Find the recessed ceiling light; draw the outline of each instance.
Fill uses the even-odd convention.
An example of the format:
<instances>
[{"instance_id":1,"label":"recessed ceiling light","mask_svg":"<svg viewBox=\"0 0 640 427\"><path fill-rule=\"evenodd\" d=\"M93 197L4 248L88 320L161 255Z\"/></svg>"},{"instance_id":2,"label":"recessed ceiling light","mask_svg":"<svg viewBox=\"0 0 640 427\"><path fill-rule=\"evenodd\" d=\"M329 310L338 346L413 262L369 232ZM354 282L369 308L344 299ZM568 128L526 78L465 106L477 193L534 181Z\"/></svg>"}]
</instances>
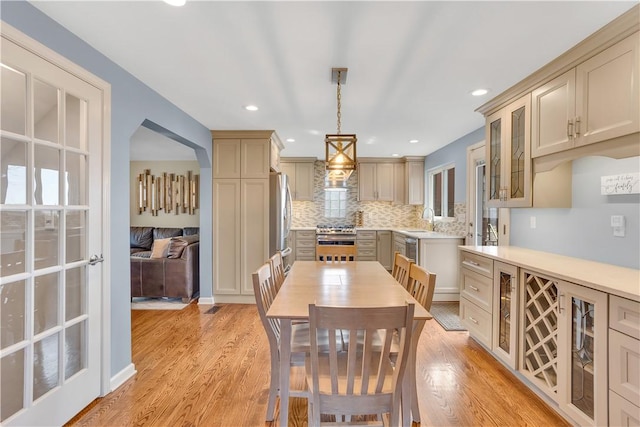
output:
<instances>
[{"instance_id":1,"label":"recessed ceiling light","mask_svg":"<svg viewBox=\"0 0 640 427\"><path fill-rule=\"evenodd\" d=\"M419 142L420 141L416 139L412 139L408 141L410 142L408 143L414 144Z\"/></svg>"},{"instance_id":2,"label":"recessed ceiling light","mask_svg":"<svg viewBox=\"0 0 640 427\"><path fill-rule=\"evenodd\" d=\"M164 0L164 2L170 5L175 6L181 6L185 5L186 1L187 0Z\"/></svg>"},{"instance_id":3,"label":"recessed ceiling light","mask_svg":"<svg viewBox=\"0 0 640 427\"><path fill-rule=\"evenodd\" d=\"M399 157L399 154L395 153L391 155L393 156L391 157Z\"/></svg>"},{"instance_id":4,"label":"recessed ceiling light","mask_svg":"<svg viewBox=\"0 0 640 427\"><path fill-rule=\"evenodd\" d=\"M287 141L285 142L295 142L295 139L291 138L289 138L285 140Z\"/></svg>"},{"instance_id":5,"label":"recessed ceiling light","mask_svg":"<svg viewBox=\"0 0 640 427\"><path fill-rule=\"evenodd\" d=\"M473 91L470 93L474 96L480 96L484 95L488 93L488 90L486 89L477 89Z\"/></svg>"},{"instance_id":6,"label":"recessed ceiling light","mask_svg":"<svg viewBox=\"0 0 640 427\"><path fill-rule=\"evenodd\" d=\"M249 111L257 111L258 109L258 107L254 105L247 105L243 107L245 108L244 109L248 110Z\"/></svg>"}]
</instances>

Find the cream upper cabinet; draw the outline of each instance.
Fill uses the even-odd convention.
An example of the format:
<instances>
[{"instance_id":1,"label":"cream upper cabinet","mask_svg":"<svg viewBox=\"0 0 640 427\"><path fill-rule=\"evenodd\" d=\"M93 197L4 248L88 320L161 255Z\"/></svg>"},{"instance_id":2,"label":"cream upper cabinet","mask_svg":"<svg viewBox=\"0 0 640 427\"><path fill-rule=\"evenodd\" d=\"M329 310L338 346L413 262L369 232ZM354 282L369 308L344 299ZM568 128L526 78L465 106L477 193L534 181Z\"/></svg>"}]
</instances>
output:
<instances>
[{"instance_id":1,"label":"cream upper cabinet","mask_svg":"<svg viewBox=\"0 0 640 427\"><path fill-rule=\"evenodd\" d=\"M279 151L283 145L274 131L212 131L213 145L213 179L224 178L268 178L272 167L275 171L279 169Z\"/></svg>"},{"instance_id":2,"label":"cream upper cabinet","mask_svg":"<svg viewBox=\"0 0 640 427\"><path fill-rule=\"evenodd\" d=\"M220 140L214 141L213 148L213 179L224 178L240 178L241 174L240 166L241 164L241 139L224 139Z\"/></svg>"},{"instance_id":3,"label":"cream upper cabinet","mask_svg":"<svg viewBox=\"0 0 640 427\"><path fill-rule=\"evenodd\" d=\"M492 114L486 118L486 131L487 169L489 198L488 205L492 207L524 207L531 206L531 169L530 146L530 112L531 94L528 94Z\"/></svg>"},{"instance_id":4,"label":"cream upper cabinet","mask_svg":"<svg viewBox=\"0 0 640 427\"><path fill-rule=\"evenodd\" d=\"M575 130L577 146L591 144L640 131L640 58L639 51L640 39L637 33L579 65L576 70L576 119Z\"/></svg>"},{"instance_id":5,"label":"cream upper cabinet","mask_svg":"<svg viewBox=\"0 0 640 427\"><path fill-rule=\"evenodd\" d=\"M425 180L424 157L406 157L406 174L407 199L406 203L410 205L424 205L425 187Z\"/></svg>"},{"instance_id":6,"label":"cream upper cabinet","mask_svg":"<svg viewBox=\"0 0 640 427\"><path fill-rule=\"evenodd\" d=\"M394 199L394 168L393 163L358 163L358 170L359 201L388 201L392 202Z\"/></svg>"},{"instance_id":7,"label":"cream upper cabinet","mask_svg":"<svg viewBox=\"0 0 640 427\"><path fill-rule=\"evenodd\" d=\"M596 55L556 78L535 89L532 93L532 154L533 158L634 133L640 131L640 61L639 48L640 40L637 33Z\"/></svg>"},{"instance_id":8,"label":"cream upper cabinet","mask_svg":"<svg viewBox=\"0 0 640 427\"><path fill-rule=\"evenodd\" d=\"M394 171L394 197L393 204L407 204L406 189L406 182L405 175L406 165L403 163L393 163Z\"/></svg>"},{"instance_id":9,"label":"cream upper cabinet","mask_svg":"<svg viewBox=\"0 0 640 427\"><path fill-rule=\"evenodd\" d=\"M293 201L294 200L300 200L313 201L314 189L314 160L301 162L301 161L292 162L282 158L280 165L281 171L289 177L289 185Z\"/></svg>"}]
</instances>

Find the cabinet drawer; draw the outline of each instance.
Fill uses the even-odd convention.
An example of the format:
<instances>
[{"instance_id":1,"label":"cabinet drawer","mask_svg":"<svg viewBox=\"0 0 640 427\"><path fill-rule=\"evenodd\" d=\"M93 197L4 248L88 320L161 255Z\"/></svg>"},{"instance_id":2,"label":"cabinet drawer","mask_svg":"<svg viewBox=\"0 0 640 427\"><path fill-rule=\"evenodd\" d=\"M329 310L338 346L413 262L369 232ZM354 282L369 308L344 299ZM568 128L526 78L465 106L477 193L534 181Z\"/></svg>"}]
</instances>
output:
<instances>
[{"instance_id":1,"label":"cabinet drawer","mask_svg":"<svg viewBox=\"0 0 640 427\"><path fill-rule=\"evenodd\" d=\"M370 257L374 259L372 260L376 260L376 249L374 248L366 248L358 247L357 252L358 261L359 260L365 260L364 257Z\"/></svg>"},{"instance_id":2,"label":"cabinet drawer","mask_svg":"<svg viewBox=\"0 0 640 427\"><path fill-rule=\"evenodd\" d=\"M358 248L375 248L376 246L376 240L358 240L357 242Z\"/></svg>"},{"instance_id":3,"label":"cabinet drawer","mask_svg":"<svg viewBox=\"0 0 640 427\"><path fill-rule=\"evenodd\" d=\"M464 298L460 298L460 315L461 323L469 330L470 334L480 342L489 348L491 348L492 336L492 316L488 313L473 303Z\"/></svg>"},{"instance_id":4,"label":"cabinet drawer","mask_svg":"<svg viewBox=\"0 0 640 427\"><path fill-rule=\"evenodd\" d=\"M609 304L609 327L640 340L640 303L613 295L611 294Z\"/></svg>"},{"instance_id":5,"label":"cabinet drawer","mask_svg":"<svg viewBox=\"0 0 640 427\"><path fill-rule=\"evenodd\" d=\"M609 426L640 426L640 408L610 390L609 393Z\"/></svg>"},{"instance_id":6,"label":"cabinet drawer","mask_svg":"<svg viewBox=\"0 0 640 427\"><path fill-rule=\"evenodd\" d=\"M316 235L316 231L314 230L296 230L296 238L301 239L313 239L315 242Z\"/></svg>"},{"instance_id":7,"label":"cabinet drawer","mask_svg":"<svg viewBox=\"0 0 640 427\"><path fill-rule=\"evenodd\" d=\"M315 260L315 246L310 248L298 247L296 249L296 260Z\"/></svg>"},{"instance_id":8,"label":"cabinet drawer","mask_svg":"<svg viewBox=\"0 0 640 427\"><path fill-rule=\"evenodd\" d=\"M376 238L376 231L374 230L358 230L357 233L356 238L359 240L364 239L371 240L375 240Z\"/></svg>"},{"instance_id":9,"label":"cabinet drawer","mask_svg":"<svg viewBox=\"0 0 640 427\"><path fill-rule=\"evenodd\" d=\"M460 281L461 279L460 288L461 295L465 296L470 301L489 313L492 313L492 308L493 282L492 278L486 277L466 268L467 267L461 269Z\"/></svg>"},{"instance_id":10,"label":"cabinet drawer","mask_svg":"<svg viewBox=\"0 0 640 427\"><path fill-rule=\"evenodd\" d=\"M476 254L465 251L460 251L460 259L462 266L472 270L486 277L493 278L493 260Z\"/></svg>"},{"instance_id":11,"label":"cabinet drawer","mask_svg":"<svg viewBox=\"0 0 640 427\"><path fill-rule=\"evenodd\" d=\"M296 248L314 248L315 251L316 241L314 240L304 240L296 239Z\"/></svg>"},{"instance_id":12,"label":"cabinet drawer","mask_svg":"<svg viewBox=\"0 0 640 427\"><path fill-rule=\"evenodd\" d=\"M632 402L640 402L640 341L611 329L609 331L609 388L621 396Z\"/></svg>"}]
</instances>

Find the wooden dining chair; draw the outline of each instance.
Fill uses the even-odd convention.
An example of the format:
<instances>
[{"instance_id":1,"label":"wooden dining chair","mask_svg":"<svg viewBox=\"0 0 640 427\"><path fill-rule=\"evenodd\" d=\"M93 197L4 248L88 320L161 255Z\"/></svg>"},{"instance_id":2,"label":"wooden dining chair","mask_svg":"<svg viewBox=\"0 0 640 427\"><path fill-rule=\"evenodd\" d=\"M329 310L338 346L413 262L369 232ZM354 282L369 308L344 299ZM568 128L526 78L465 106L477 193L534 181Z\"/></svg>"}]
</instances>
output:
<instances>
[{"instance_id":1,"label":"wooden dining chair","mask_svg":"<svg viewBox=\"0 0 640 427\"><path fill-rule=\"evenodd\" d=\"M316 245L316 260L325 262L326 263L335 263L355 261L357 256L357 245Z\"/></svg>"},{"instance_id":2,"label":"wooden dining chair","mask_svg":"<svg viewBox=\"0 0 640 427\"><path fill-rule=\"evenodd\" d=\"M284 266L283 259L281 254L278 250L273 256L271 256L269 260L271 268L271 275L277 290L279 290L283 283L285 278L284 271Z\"/></svg>"},{"instance_id":3,"label":"wooden dining chair","mask_svg":"<svg viewBox=\"0 0 640 427\"><path fill-rule=\"evenodd\" d=\"M280 342L280 324L279 319L267 318L266 314L277 295L278 290L271 275L271 262L267 262L252 274L253 286L257 309L268 339L271 359L271 375L266 421L273 421L275 408L276 398L279 394L280 368L279 348ZM306 355L310 352L309 322L292 324L291 353L290 366L303 366ZM325 333L318 338L318 345L319 351L328 351L329 347L328 340L328 333ZM306 388L302 390L289 390L290 396L309 397ZM336 346L341 348L343 344L341 335L336 340Z\"/></svg>"},{"instance_id":4,"label":"wooden dining chair","mask_svg":"<svg viewBox=\"0 0 640 427\"><path fill-rule=\"evenodd\" d=\"M424 268L419 266L416 264L412 264L409 271L408 280L408 285L407 290L426 310L430 310L434 294L436 279L436 274L428 271Z\"/></svg>"},{"instance_id":5,"label":"wooden dining chair","mask_svg":"<svg viewBox=\"0 0 640 427\"><path fill-rule=\"evenodd\" d=\"M407 289L408 280L410 267L415 262L413 260L401 254L400 252L396 251L394 255L394 262L392 272L393 277L406 289Z\"/></svg>"},{"instance_id":6,"label":"wooden dining chair","mask_svg":"<svg viewBox=\"0 0 640 427\"><path fill-rule=\"evenodd\" d=\"M401 425L400 394L410 348L415 305L407 302L404 306L386 307L368 307L354 308L318 306L312 303L309 307L311 339L311 351L306 359L305 366L307 385L310 392L308 414L310 426L320 426L321 414L332 414L336 416L336 423L340 423L345 416L348 421L354 416L377 416L379 423L383 424L382 414L389 413L389 425L394 426ZM351 336L362 335L364 340L352 340L342 352L333 344L327 353L318 352L319 333L329 332L329 343L333 343L340 330L349 330ZM395 329L399 330L400 348L394 368L390 358L391 338ZM379 329L387 332L381 346L374 345L374 338L378 336Z\"/></svg>"}]
</instances>

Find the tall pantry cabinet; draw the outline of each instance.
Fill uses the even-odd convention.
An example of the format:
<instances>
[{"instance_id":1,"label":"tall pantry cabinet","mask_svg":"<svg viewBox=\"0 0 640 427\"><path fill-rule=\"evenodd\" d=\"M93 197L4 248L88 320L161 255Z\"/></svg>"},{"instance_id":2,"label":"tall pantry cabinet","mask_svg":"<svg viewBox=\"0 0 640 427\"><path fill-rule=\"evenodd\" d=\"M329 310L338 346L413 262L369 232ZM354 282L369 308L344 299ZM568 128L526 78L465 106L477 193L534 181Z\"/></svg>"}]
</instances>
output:
<instances>
[{"instance_id":1,"label":"tall pantry cabinet","mask_svg":"<svg viewBox=\"0 0 640 427\"><path fill-rule=\"evenodd\" d=\"M251 274L269 258L269 178L271 170L279 170L279 154L282 144L274 131L212 131L213 145L213 291L215 302L240 303L254 303L252 280Z\"/></svg>"}]
</instances>

